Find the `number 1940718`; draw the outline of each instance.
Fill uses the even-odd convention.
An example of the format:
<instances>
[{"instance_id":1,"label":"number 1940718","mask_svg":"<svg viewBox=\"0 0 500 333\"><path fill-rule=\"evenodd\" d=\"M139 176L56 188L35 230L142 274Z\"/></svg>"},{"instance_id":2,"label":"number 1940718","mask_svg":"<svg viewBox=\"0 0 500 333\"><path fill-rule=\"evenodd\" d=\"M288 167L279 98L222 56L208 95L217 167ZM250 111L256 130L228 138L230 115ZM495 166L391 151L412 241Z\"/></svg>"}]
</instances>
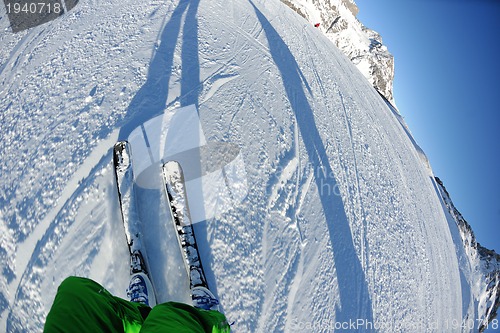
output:
<instances>
[{"instance_id":1,"label":"number 1940718","mask_svg":"<svg viewBox=\"0 0 500 333\"><path fill-rule=\"evenodd\" d=\"M12 3L8 1L6 4L7 14L50 14L54 13L57 14L61 14L64 10L60 2L51 2L53 3L40 2L20 3L16 2Z\"/></svg>"}]
</instances>

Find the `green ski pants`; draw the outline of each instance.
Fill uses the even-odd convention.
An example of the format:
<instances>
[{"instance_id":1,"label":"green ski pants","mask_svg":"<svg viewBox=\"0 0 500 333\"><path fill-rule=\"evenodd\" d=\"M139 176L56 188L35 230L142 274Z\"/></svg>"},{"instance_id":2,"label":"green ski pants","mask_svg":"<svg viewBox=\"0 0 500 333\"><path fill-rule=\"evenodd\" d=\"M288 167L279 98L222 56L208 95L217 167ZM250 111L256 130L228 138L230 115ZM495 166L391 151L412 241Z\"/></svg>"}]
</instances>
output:
<instances>
[{"instance_id":1,"label":"green ski pants","mask_svg":"<svg viewBox=\"0 0 500 333\"><path fill-rule=\"evenodd\" d=\"M50 333L55 332L100 332L149 333L153 332L172 333L230 332L230 328L224 315L216 311L209 311L198 309L186 304L174 302L170 302L159 304L152 309L146 305L130 302L112 295L99 284L89 279L77 277L67 277L59 287L55 299L45 323L44 332Z\"/></svg>"}]
</instances>

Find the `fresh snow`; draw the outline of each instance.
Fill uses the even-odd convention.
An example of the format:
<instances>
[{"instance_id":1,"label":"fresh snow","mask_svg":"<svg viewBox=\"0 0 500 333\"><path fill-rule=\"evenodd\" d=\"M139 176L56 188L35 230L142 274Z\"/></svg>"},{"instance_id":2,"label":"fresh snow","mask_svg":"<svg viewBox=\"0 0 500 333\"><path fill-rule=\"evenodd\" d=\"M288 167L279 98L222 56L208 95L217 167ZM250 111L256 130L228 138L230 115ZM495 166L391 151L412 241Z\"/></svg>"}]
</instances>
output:
<instances>
[{"instance_id":1,"label":"fresh snow","mask_svg":"<svg viewBox=\"0 0 500 333\"><path fill-rule=\"evenodd\" d=\"M9 33L5 12L0 12L0 136L0 190L0 332L40 332L59 283L70 274L93 278L117 296L125 297L129 274L128 249L121 220L112 163L112 144L147 130L144 124L153 119L166 119L183 107L195 105L206 145L238 147L224 159L236 162L230 170L240 182L227 187L241 189L242 200L227 200L217 192L211 204L218 212L194 226L210 286L220 300L234 332L324 332L354 324L359 331L462 332L461 318L474 319L472 292L464 284L464 270L441 198L428 164L400 118L387 105L354 65L319 31L277 0L219 2L215 0L145 1L111 0L80 2L71 12L47 24L16 34ZM162 182L154 167L136 173L136 191L144 241L159 302L174 300L189 302L188 284L163 194L151 184ZM196 198L206 198L187 186L193 217L205 208ZM152 156L135 145L132 153L135 164Z\"/></svg>"}]
</instances>

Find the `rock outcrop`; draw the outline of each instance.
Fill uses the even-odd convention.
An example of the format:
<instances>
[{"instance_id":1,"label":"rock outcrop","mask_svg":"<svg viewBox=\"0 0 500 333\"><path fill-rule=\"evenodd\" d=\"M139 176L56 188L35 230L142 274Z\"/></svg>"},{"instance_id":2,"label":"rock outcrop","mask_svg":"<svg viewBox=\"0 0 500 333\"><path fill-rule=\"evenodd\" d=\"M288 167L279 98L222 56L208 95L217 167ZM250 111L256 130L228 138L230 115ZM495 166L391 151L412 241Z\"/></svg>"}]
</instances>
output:
<instances>
[{"instance_id":1,"label":"rock outcrop","mask_svg":"<svg viewBox=\"0 0 500 333\"><path fill-rule=\"evenodd\" d=\"M478 243L471 227L454 205L449 194L440 179L436 177L436 181L440 187L440 191L445 205L452 218L455 220L467 258L461 262L461 270L467 270L471 279L469 283L473 298L477 301L477 318L475 324L480 332L484 331L496 317L498 309L500 305L500 255L493 250L489 250Z\"/></svg>"}]
</instances>

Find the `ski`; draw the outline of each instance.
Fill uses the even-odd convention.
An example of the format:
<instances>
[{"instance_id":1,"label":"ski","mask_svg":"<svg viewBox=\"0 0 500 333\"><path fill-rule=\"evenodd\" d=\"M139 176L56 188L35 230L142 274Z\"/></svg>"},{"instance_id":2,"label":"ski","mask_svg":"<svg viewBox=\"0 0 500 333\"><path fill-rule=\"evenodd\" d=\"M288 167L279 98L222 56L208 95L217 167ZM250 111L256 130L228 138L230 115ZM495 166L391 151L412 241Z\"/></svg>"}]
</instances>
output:
<instances>
[{"instance_id":1,"label":"ski","mask_svg":"<svg viewBox=\"0 0 500 333\"><path fill-rule=\"evenodd\" d=\"M162 170L165 192L170 210L186 270L189 278L192 302L195 307L211 310L220 310L218 301L209 288L202 264L190 214L183 172L179 163L175 161L169 161L163 165Z\"/></svg>"},{"instance_id":2,"label":"ski","mask_svg":"<svg viewBox=\"0 0 500 333\"><path fill-rule=\"evenodd\" d=\"M114 144L113 155L113 160L119 201L122 220L124 228L130 256L130 274L138 279L142 279L146 285L148 290L153 291L148 295L148 305L153 306L157 303L149 272L145 259L143 255L144 251L142 247L140 233L140 223L137 211L134 189L134 178L132 166L132 158L130 144L126 141L121 141ZM134 293L134 290L128 290L127 293Z\"/></svg>"}]
</instances>

